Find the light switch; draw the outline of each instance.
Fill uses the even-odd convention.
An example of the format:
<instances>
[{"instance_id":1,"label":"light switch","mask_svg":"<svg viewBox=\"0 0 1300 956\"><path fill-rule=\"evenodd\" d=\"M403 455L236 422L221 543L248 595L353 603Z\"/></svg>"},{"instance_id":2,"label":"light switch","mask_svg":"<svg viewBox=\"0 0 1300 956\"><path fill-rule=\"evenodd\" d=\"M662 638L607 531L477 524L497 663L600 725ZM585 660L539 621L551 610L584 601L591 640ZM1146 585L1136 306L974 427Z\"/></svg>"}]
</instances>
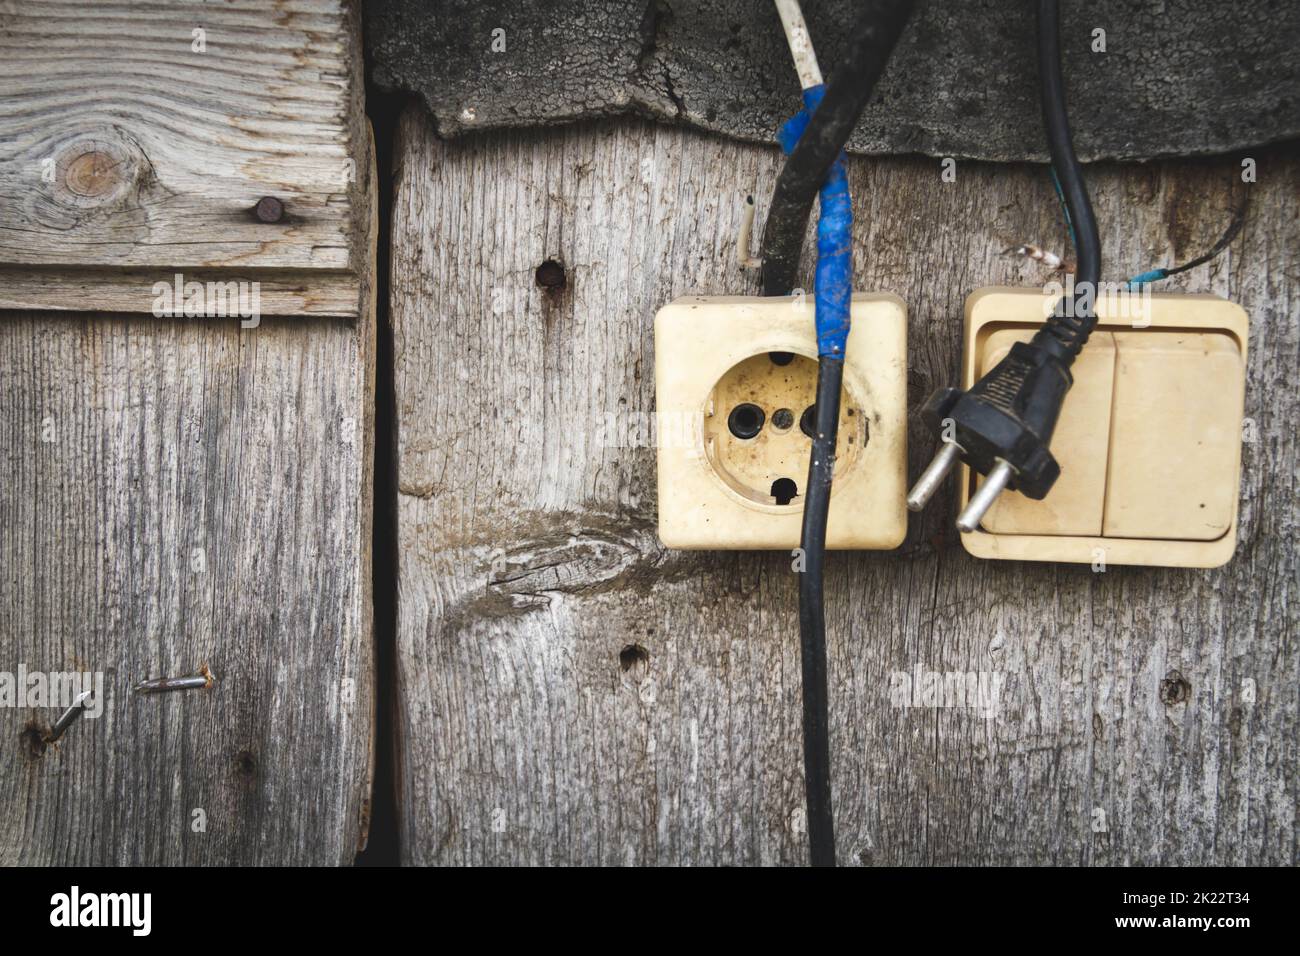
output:
<instances>
[{"instance_id":1,"label":"light switch","mask_svg":"<svg viewBox=\"0 0 1300 956\"><path fill-rule=\"evenodd\" d=\"M1212 295L1124 293L1097 298L1098 327L1071 369L1074 379L1051 443L1062 474L1045 499L1037 502L1012 491L1001 494L976 531L961 536L967 550L978 557L1106 564L1211 567L1227 562L1235 548L1248 321L1242 308ZM1036 290L984 289L968 298L963 380L964 388L995 365L1016 341L1028 341L1056 301ZM979 479L964 468L958 506L963 508Z\"/></svg>"},{"instance_id":2,"label":"light switch","mask_svg":"<svg viewBox=\"0 0 1300 956\"><path fill-rule=\"evenodd\" d=\"M1221 333L1142 331L1116 333L1115 393L1103 534L1108 537L1204 540L1216 540L1229 531L1235 513L1243 410L1243 368L1239 349L1231 336Z\"/></svg>"}]
</instances>

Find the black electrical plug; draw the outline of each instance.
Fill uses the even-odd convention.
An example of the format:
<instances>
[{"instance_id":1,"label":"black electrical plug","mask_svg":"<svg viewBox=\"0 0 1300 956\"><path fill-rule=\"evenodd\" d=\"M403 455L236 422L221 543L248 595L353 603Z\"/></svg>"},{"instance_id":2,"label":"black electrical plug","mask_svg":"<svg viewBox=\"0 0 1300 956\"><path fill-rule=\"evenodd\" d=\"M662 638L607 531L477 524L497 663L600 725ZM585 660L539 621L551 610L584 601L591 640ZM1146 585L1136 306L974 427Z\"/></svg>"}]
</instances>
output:
<instances>
[{"instance_id":1,"label":"black electrical plug","mask_svg":"<svg viewBox=\"0 0 1300 956\"><path fill-rule=\"evenodd\" d=\"M1043 114L1053 169L1065 207L1078 258L1078 278L1072 298L1061 300L1054 313L1029 343L1017 343L1003 360L966 392L952 388L938 390L922 409L923 419L944 444L911 491L906 502L913 512L922 509L960 458L985 478L956 522L961 531L974 531L998 494L1009 487L1037 500L1045 497L1061 472L1049 446L1066 395L1073 381L1069 369L1097 322L1093 307L1100 272L1101 254L1098 230L1070 136L1061 71L1059 36L1059 0L1038 0L1038 58Z\"/></svg>"},{"instance_id":2,"label":"black electrical plug","mask_svg":"<svg viewBox=\"0 0 1300 956\"><path fill-rule=\"evenodd\" d=\"M967 392L953 387L937 390L922 408L922 420L944 444L911 491L906 502L911 510L918 511L927 503L959 458L987 477L956 522L961 531L973 531L998 494L1008 487L1038 500L1045 496L1061 472L1049 446L1066 393L1073 382L1069 367L1076 353L1065 346L1053 331L1043 330L1029 343L1016 343L1005 357Z\"/></svg>"}]
</instances>

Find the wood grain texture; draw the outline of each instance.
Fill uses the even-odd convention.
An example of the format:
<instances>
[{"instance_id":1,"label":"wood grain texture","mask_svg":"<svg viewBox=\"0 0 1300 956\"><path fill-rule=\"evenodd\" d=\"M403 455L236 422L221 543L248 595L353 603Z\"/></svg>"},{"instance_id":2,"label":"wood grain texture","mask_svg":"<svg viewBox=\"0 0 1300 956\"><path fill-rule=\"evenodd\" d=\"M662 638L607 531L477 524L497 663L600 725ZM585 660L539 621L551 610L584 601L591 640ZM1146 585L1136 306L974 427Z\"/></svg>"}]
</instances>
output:
<instances>
[{"instance_id":1,"label":"wood grain texture","mask_svg":"<svg viewBox=\"0 0 1300 956\"><path fill-rule=\"evenodd\" d=\"M0 549L5 577L0 633L5 669L104 671L106 706L99 720L84 719L39 757L29 754L23 731L51 723L58 711L0 709L0 861L9 864L270 864L351 862L363 833L364 802L368 799L372 682L366 587L358 545L368 530L368 503L363 500L365 426L358 400L366 375L354 325L326 319L307 337L288 320L269 320L255 331L165 320L25 314L0 324L0 395L4 404ZM206 661L220 679L214 689L141 697L129 689L145 677L192 673ZM206 810L207 832L191 832L193 809Z\"/></svg>"},{"instance_id":2,"label":"wood grain texture","mask_svg":"<svg viewBox=\"0 0 1300 956\"><path fill-rule=\"evenodd\" d=\"M76 278L83 267L117 267L166 273L174 269L361 271L365 266L366 211L359 203L369 174L363 122L359 8L349 0L243 0L222 4L101 0L93 4L55 0L8 0L0 5L0 264L66 269ZM152 276L135 287L109 282L114 310L150 312ZM253 213L258 200L269 195L283 202L283 220L265 223ZM22 296L44 306L40 284L27 284ZM54 282L46 293L58 308L60 283Z\"/></svg>"},{"instance_id":3,"label":"wood grain texture","mask_svg":"<svg viewBox=\"0 0 1300 956\"><path fill-rule=\"evenodd\" d=\"M783 554L669 552L657 544L654 449L610 447L605 417L653 412L652 314L683 293L756 293L756 278L734 266L734 242L746 193L762 194L780 166L776 151L636 122L438 141L425 114L408 112L399 133L392 275L398 426L400 792L404 859L416 863L802 863L805 859L795 576ZM1259 183L1243 186L1237 160L1089 168L1111 276L1119 278L1196 254L1217 239L1242 188L1253 192L1246 230L1225 256L1168 286L1229 296L1253 318L1247 406L1256 439L1245 448L1240 544L1233 562L1214 572L982 562L965 555L952 531L951 490L918 519L898 552L831 554L827 578L834 796L841 863L1295 864L1297 857L1297 395L1300 160L1283 148L1259 154ZM942 184L937 160L851 160L857 289L896 291L910 304L911 406L957 375L963 298L982 284L1043 285L1041 266L1002 254L1026 240L1062 250L1067 243L1050 181L1042 168L961 163L956 183ZM889 674L916 670L998 672L1005 682L991 720L970 709L891 707ZM547 293L534 284L534 269L549 256L566 263L567 288ZM910 474L916 474L932 448L912 421Z\"/></svg>"},{"instance_id":4,"label":"wood grain texture","mask_svg":"<svg viewBox=\"0 0 1300 956\"><path fill-rule=\"evenodd\" d=\"M82 720L50 747L37 742L60 710L0 707L0 864L349 864L364 845L369 826L375 703L371 580L376 212L373 175L363 208L370 210L366 264L355 280L362 305L357 322L326 318L307 329L287 318L266 318L257 329L239 329L237 321L35 313L11 313L0 326L0 477L1 670L103 672L103 715ZM204 662L218 675L215 688L144 697L130 688L145 677L191 674ZM192 829L199 808L207 819L202 833Z\"/></svg>"}]
</instances>

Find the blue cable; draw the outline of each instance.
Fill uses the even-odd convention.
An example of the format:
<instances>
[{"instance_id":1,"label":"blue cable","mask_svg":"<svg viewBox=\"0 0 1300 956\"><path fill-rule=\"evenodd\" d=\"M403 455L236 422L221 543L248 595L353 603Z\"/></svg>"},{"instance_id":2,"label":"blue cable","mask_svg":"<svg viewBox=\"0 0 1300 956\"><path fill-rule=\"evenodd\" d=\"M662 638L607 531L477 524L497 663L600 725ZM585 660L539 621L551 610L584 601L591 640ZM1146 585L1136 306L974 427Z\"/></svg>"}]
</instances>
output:
<instances>
[{"instance_id":1,"label":"blue cable","mask_svg":"<svg viewBox=\"0 0 1300 956\"><path fill-rule=\"evenodd\" d=\"M852 285L851 235L852 213L844 155L842 151L832 165L820 190L815 288L815 322L819 356L843 360L851 321L850 317ZM782 126L777 136L785 153L790 155L826 91L822 84L803 91L804 107Z\"/></svg>"},{"instance_id":2,"label":"blue cable","mask_svg":"<svg viewBox=\"0 0 1300 956\"><path fill-rule=\"evenodd\" d=\"M1157 268L1140 274L1128 280L1126 286L1129 291L1134 291L1140 289L1142 285L1162 280L1170 274L1166 268Z\"/></svg>"}]
</instances>

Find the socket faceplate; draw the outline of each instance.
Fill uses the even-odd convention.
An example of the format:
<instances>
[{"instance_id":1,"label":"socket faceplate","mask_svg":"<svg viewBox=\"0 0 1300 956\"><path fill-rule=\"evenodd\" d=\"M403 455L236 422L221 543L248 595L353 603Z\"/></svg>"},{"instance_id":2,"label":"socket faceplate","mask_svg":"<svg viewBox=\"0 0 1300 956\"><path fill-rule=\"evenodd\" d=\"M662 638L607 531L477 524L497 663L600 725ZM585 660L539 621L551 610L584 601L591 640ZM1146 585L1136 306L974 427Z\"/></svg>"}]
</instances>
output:
<instances>
[{"instance_id":1,"label":"socket faceplate","mask_svg":"<svg viewBox=\"0 0 1300 956\"><path fill-rule=\"evenodd\" d=\"M660 310L655 322L658 435L659 534L666 547L706 549L792 549L798 546L811 442L800 427L816 389L816 352L812 302L801 297L682 297ZM829 549L877 549L898 547L906 533L906 311L900 299L888 294L858 294L853 301L827 538Z\"/></svg>"}]
</instances>

